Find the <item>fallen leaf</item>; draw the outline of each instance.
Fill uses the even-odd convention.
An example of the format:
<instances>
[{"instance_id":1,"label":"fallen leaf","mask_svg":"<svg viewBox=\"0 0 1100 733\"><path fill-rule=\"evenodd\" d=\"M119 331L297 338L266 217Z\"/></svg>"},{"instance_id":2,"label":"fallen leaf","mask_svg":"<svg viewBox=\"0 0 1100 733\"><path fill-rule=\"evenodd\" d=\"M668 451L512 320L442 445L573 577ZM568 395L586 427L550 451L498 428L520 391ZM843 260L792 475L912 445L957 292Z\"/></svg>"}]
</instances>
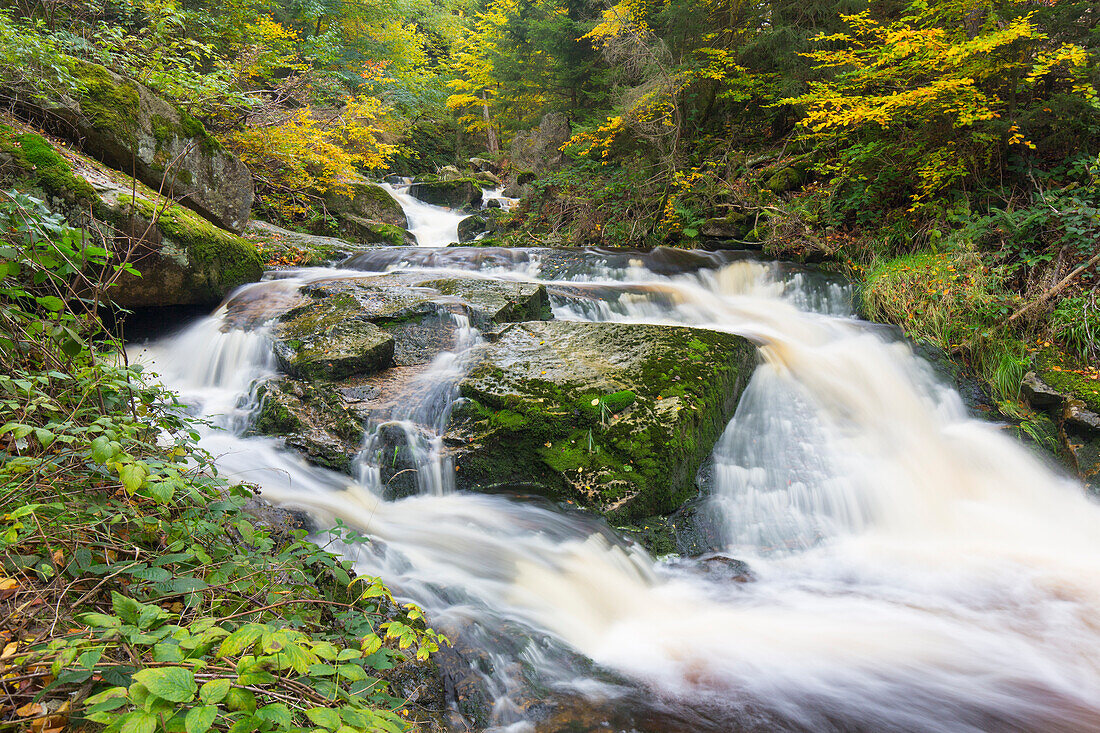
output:
<instances>
[{"instance_id":1,"label":"fallen leaf","mask_svg":"<svg viewBox=\"0 0 1100 733\"><path fill-rule=\"evenodd\" d=\"M35 717L44 713L46 709L44 705L40 703L30 702L16 709L16 714L20 717L28 718L29 717Z\"/></svg>"}]
</instances>

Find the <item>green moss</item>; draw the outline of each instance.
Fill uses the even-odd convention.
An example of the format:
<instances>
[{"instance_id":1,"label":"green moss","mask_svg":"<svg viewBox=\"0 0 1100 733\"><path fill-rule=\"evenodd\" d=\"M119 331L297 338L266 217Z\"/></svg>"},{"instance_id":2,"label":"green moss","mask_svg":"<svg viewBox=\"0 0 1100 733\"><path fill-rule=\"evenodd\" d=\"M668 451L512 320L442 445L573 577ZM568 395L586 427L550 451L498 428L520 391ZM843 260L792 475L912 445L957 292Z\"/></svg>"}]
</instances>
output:
<instances>
[{"instance_id":1,"label":"green moss","mask_svg":"<svg viewBox=\"0 0 1100 733\"><path fill-rule=\"evenodd\" d=\"M378 223L369 227L368 231L371 235L370 239L370 243L375 244L383 244L395 246L402 246L406 244L405 234L405 230L400 227L394 225Z\"/></svg>"},{"instance_id":2,"label":"green moss","mask_svg":"<svg viewBox=\"0 0 1100 733\"><path fill-rule=\"evenodd\" d=\"M47 193L70 202L93 201L99 199L93 187L84 179L74 175L68 161L42 136L31 133L12 135L9 127L7 132L2 135L2 149L10 154L17 165L23 169L23 174L31 179Z\"/></svg>"},{"instance_id":3,"label":"green moss","mask_svg":"<svg viewBox=\"0 0 1100 733\"><path fill-rule=\"evenodd\" d=\"M1060 350L1049 347L1040 350L1033 355L1033 366L1040 379L1055 389L1082 401L1089 410L1100 413L1100 379L1096 378L1097 372L1088 368L1082 363Z\"/></svg>"},{"instance_id":4,"label":"green moss","mask_svg":"<svg viewBox=\"0 0 1100 733\"><path fill-rule=\"evenodd\" d=\"M33 165L26 156L21 145L14 138L14 130L9 127L0 125L0 152L10 159L8 164L16 168L15 175L21 178L33 170Z\"/></svg>"},{"instance_id":5,"label":"green moss","mask_svg":"<svg viewBox=\"0 0 1100 733\"><path fill-rule=\"evenodd\" d=\"M172 123L161 115L153 115L151 119L151 126L154 138L156 140L158 149L166 143L173 137L172 130Z\"/></svg>"},{"instance_id":6,"label":"green moss","mask_svg":"<svg viewBox=\"0 0 1100 733\"><path fill-rule=\"evenodd\" d=\"M208 152L222 151L223 147L217 139L207 131L204 125L199 121L183 110L178 110L180 117L180 132L185 136L198 139L203 149Z\"/></svg>"},{"instance_id":7,"label":"green moss","mask_svg":"<svg viewBox=\"0 0 1100 733\"><path fill-rule=\"evenodd\" d=\"M198 214L176 204L170 204L161 211L150 199L126 197L120 197L120 203L131 204L142 217L150 220L159 212L157 226L164 235L185 249L193 264L206 272L212 287L223 292L245 283L257 281L263 272L263 264L254 246L246 240L219 228Z\"/></svg>"},{"instance_id":8,"label":"green moss","mask_svg":"<svg viewBox=\"0 0 1100 733\"><path fill-rule=\"evenodd\" d=\"M694 472L723 428L732 406L741 365L751 362L751 345L731 343L731 336L701 332L690 346L679 328L653 332L647 329L638 337L653 344L652 357L631 368L631 387L611 392L598 392L543 378L511 379L497 367L483 366L460 386L467 401L455 418L469 427L474 442L487 446L468 454L461 469L469 481L528 487L534 484L553 499L573 501L624 518L671 512L694 493ZM698 360L682 358L686 354L697 356Z\"/></svg>"},{"instance_id":9,"label":"green moss","mask_svg":"<svg viewBox=\"0 0 1100 733\"><path fill-rule=\"evenodd\" d=\"M82 110L97 129L110 132L114 136L132 147L136 145L136 134L139 106L139 94L135 85L126 82L118 83L104 67L82 61L73 61L72 73L79 81L82 91L80 101Z\"/></svg>"},{"instance_id":10,"label":"green moss","mask_svg":"<svg viewBox=\"0 0 1100 733\"><path fill-rule=\"evenodd\" d=\"M265 388L260 389L261 408L254 422L254 430L260 434L271 435L286 435L300 431L305 427L300 419L289 410L282 400L283 395Z\"/></svg>"}]
</instances>

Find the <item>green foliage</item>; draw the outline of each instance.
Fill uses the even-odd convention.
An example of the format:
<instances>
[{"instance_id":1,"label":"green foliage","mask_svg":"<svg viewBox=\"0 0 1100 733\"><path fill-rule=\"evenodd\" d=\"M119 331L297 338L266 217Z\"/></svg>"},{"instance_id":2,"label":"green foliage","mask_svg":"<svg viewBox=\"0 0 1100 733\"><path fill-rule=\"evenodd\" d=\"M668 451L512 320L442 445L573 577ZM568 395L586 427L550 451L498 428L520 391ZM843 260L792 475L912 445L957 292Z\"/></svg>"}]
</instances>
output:
<instances>
[{"instance_id":1,"label":"green foliage","mask_svg":"<svg viewBox=\"0 0 1100 733\"><path fill-rule=\"evenodd\" d=\"M945 253L918 253L880 262L868 272L863 290L864 308L870 318L900 324L911 339L929 341L938 347L967 361L981 374L1002 399L1016 399L1028 361L1023 344L1015 335L1003 329L1006 318L1018 307L1018 301L1004 286L1004 270L989 268L976 253L964 250L953 250Z\"/></svg>"},{"instance_id":2,"label":"green foliage","mask_svg":"<svg viewBox=\"0 0 1100 733\"><path fill-rule=\"evenodd\" d=\"M349 564L305 539L306 531L264 526L244 511L252 492L219 478L211 458L197 447L195 425L174 396L122 360L121 345L103 333L95 311L81 304L104 297L86 272L108 272L109 258L34 199L11 193L0 208L3 242L0 251L0 430L0 586L5 617L2 674L32 681L12 694L19 708L45 698L67 700L63 710L112 731L290 731L309 730L400 731L409 727L383 677L395 665L406 664L406 648L422 661L442 643L414 606L399 607L378 579L355 577ZM337 527L333 540L361 541Z\"/></svg>"}]
</instances>

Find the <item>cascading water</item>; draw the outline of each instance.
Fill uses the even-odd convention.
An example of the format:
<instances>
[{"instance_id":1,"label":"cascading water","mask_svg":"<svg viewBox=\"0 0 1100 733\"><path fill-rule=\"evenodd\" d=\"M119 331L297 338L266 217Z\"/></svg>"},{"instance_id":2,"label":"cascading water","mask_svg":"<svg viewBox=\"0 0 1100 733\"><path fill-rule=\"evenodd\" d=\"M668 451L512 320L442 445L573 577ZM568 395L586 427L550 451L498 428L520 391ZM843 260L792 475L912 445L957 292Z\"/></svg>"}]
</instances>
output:
<instances>
[{"instance_id":1,"label":"cascading water","mask_svg":"<svg viewBox=\"0 0 1100 733\"><path fill-rule=\"evenodd\" d=\"M408 229L415 237L419 245L427 247L442 246L459 241L458 223L469 214L457 209L450 209L425 203L408 194L408 185L395 185L382 182L382 187L401 204L408 220Z\"/></svg>"},{"instance_id":2,"label":"cascading water","mask_svg":"<svg viewBox=\"0 0 1100 733\"><path fill-rule=\"evenodd\" d=\"M260 485L266 498L306 508L322 519L338 517L381 541L344 549L367 572L380 575L402 595L425 606L437 626L456 630L488 656L480 671L495 702L490 724L497 729L532 730L530 686L593 703L603 716L583 730L708 731L1100 731L1100 507L995 427L969 419L960 401L902 342L852 317L849 294L841 283L730 254L443 250L386 249L358 256L344 267L435 273L469 269L489 278L540 279L548 284L557 318L685 324L743 334L759 344L762 362L714 453L710 511L725 551L750 563L755 583L715 582L698 561L656 562L590 519L506 497L454 493L438 438L464 365L480 336L470 328L418 378L420 399L385 417L418 437L419 494L396 502L380 498L369 443L361 456L360 482L308 465L272 439L241 437L253 383L274 371L262 330L235 330L226 309L149 348L167 383L226 428L203 437L227 473ZM293 278L250 286L252 300L280 297L305 278L347 276L347 271L302 272Z\"/></svg>"}]
</instances>

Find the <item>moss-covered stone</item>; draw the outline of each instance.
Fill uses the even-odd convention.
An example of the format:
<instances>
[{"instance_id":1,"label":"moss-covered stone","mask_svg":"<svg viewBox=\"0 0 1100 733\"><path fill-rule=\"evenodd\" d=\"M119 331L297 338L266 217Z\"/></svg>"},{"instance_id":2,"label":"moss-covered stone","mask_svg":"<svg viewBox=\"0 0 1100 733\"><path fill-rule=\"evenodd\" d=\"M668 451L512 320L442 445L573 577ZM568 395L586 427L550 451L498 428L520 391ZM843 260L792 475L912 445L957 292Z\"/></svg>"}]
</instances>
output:
<instances>
[{"instance_id":1,"label":"moss-covered stone","mask_svg":"<svg viewBox=\"0 0 1100 733\"><path fill-rule=\"evenodd\" d=\"M480 204L482 197L482 183L472 178L463 178L455 180L439 181L431 181L415 183L410 187L409 194L429 204L454 208L475 208Z\"/></svg>"},{"instance_id":2,"label":"moss-covered stone","mask_svg":"<svg viewBox=\"0 0 1100 733\"><path fill-rule=\"evenodd\" d=\"M337 297L326 301L314 302L293 310L284 316L274 330L276 355L283 369L292 376L308 381L335 380L354 375L367 374L387 368L392 364L394 352L394 337L369 321L356 315L345 298Z\"/></svg>"},{"instance_id":3,"label":"moss-covered stone","mask_svg":"<svg viewBox=\"0 0 1100 733\"><path fill-rule=\"evenodd\" d=\"M430 288L444 295L457 297L470 307L470 314L476 325L486 328L494 324L524 321L549 320L553 318L550 301L545 286L531 283L509 282L468 278L446 278L415 282L416 287Z\"/></svg>"},{"instance_id":4,"label":"moss-covered stone","mask_svg":"<svg viewBox=\"0 0 1100 733\"><path fill-rule=\"evenodd\" d=\"M454 450L460 487L471 490L535 492L594 509L616 519L631 519L672 512L694 492L694 475L731 415L756 362L755 347L737 336L687 328L629 324L552 322L518 324L504 328L459 387L465 401L456 408L446 438Z\"/></svg>"},{"instance_id":5,"label":"moss-covered stone","mask_svg":"<svg viewBox=\"0 0 1100 733\"><path fill-rule=\"evenodd\" d=\"M96 159L118 170L132 172L138 180L157 190L161 190L220 226L235 232L242 231L247 221L254 195L251 174L237 158L227 153L201 123L142 85L94 63L74 60L70 67L78 87L73 98L59 94L43 101L14 90L17 111L37 118L44 105L49 111L50 128Z\"/></svg>"},{"instance_id":6,"label":"moss-covered stone","mask_svg":"<svg viewBox=\"0 0 1100 733\"><path fill-rule=\"evenodd\" d=\"M399 226L368 220L355 214L346 213L337 215L335 220L336 232L340 237L362 244L389 246L416 246L416 239L411 233Z\"/></svg>"},{"instance_id":7,"label":"moss-covered stone","mask_svg":"<svg viewBox=\"0 0 1100 733\"><path fill-rule=\"evenodd\" d=\"M118 77L99 65L77 60L73 62L71 71L81 86L80 104L82 112L101 135L110 135L124 145L136 147L139 109L139 92L137 86Z\"/></svg>"},{"instance_id":8,"label":"moss-covered stone","mask_svg":"<svg viewBox=\"0 0 1100 733\"><path fill-rule=\"evenodd\" d=\"M1034 353L1032 363L1034 370L1041 380L1060 392L1080 400L1091 411L1100 413L1100 373L1095 369L1091 369L1069 355L1048 346Z\"/></svg>"},{"instance_id":9,"label":"moss-covered stone","mask_svg":"<svg viewBox=\"0 0 1100 733\"><path fill-rule=\"evenodd\" d=\"M11 156L11 164L14 168L14 177L23 179L40 188L48 195L62 199L71 204L94 201L98 198L94 189L88 182L74 174L68 162L54 147L50 142L40 135L32 133L16 133L11 127L0 127L0 150Z\"/></svg>"},{"instance_id":10,"label":"moss-covered stone","mask_svg":"<svg viewBox=\"0 0 1100 733\"><path fill-rule=\"evenodd\" d=\"M486 217L479 215L473 215L463 219L459 222L457 230L460 243L467 243L475 240L480 235L489 232L489 223Z\"/></svg>"},{"instance_id":11,"label":"moss-covered stone","mask_svg":"<svg viewBox=\"0 0 1100 733\"><path fill-rule=\"evenodd\" d=\"M227 293L240 285L258 280L263 272L263 264L253 244L216 226L191 210L175 204L156 203L147 197L119 196L119 203L131 211L130 222L119 216L117 222L138 234L143 233L143 223L155 222L160 241L148 242L134 264L143 275L140 279L127 282L117 295L122 306L139 300L143 305L185 303L217 303Z\"/></svg>"},{"instance_id":12,"label":"moss-covered stone","mask_svg":"<svg viewBox=\"0 0 1100 733\"><path fill-rule=\"evenodd\" d=\"M350 474L353 460L363 440L362 422L356 414L344 404L337 392L326 384L316 384L287 379L269 381L258 389L260 408L254 417L251 433L284 438L287 445L303 452L313 463L334 470Z\"/></svg>"},{"instance_id":13,"label":"moss-covered stone","mask_svg":"<svg viewBox=\"0 0 1100 733\"><path fill-rule=\"evenodd\" d=\"M400 204L387 190L376 184L365 180L351 182L346 190L326 192L324 196L325 204L329 214L340 220L346 213L370 222L388 225L402 229L407 229L408 221Z\"/></svg>"}]
</instances>

